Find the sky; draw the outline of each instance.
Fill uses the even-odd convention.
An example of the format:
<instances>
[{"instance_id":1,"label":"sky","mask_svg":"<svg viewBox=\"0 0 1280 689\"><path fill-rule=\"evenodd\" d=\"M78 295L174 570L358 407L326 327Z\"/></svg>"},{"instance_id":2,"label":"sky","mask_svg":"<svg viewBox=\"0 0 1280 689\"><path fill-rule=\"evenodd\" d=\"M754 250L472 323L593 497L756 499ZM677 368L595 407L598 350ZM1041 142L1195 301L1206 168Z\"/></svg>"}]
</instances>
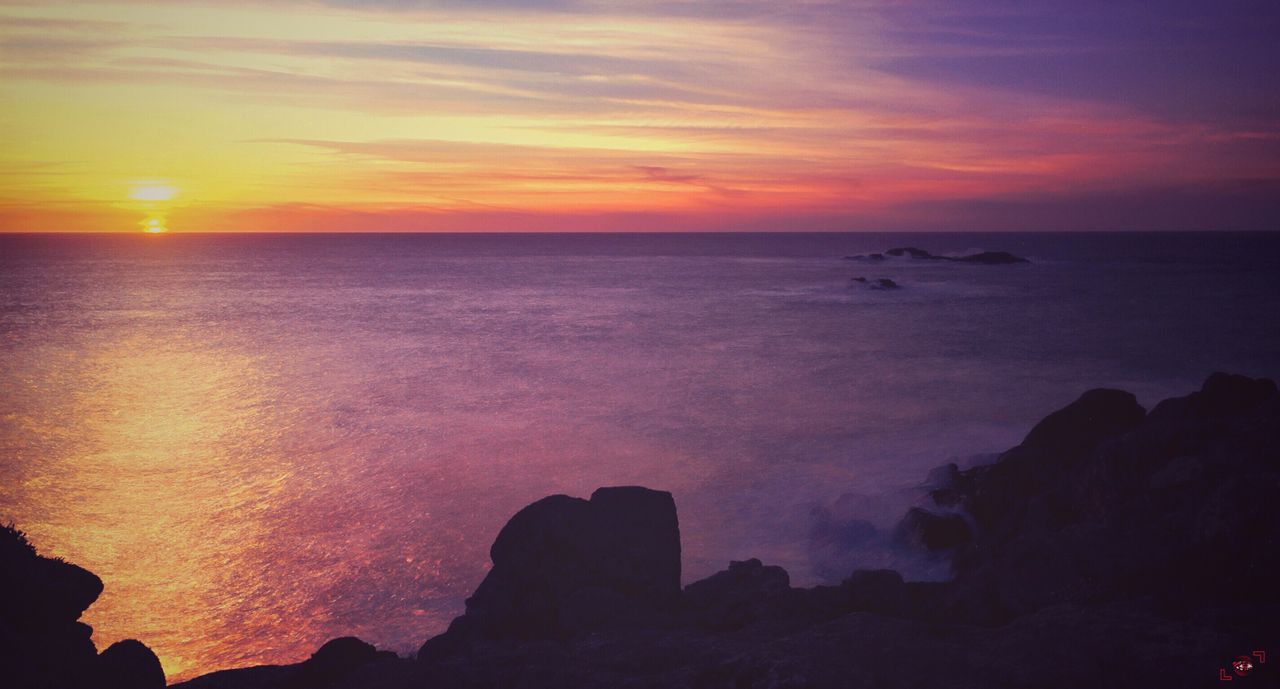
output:
<instances>
[{"instance_id":1,"label":"sky","mask_svg":"<svg viewBox=\"0 0 1280 689\"><path fill-rule=\"evenodd\" d=\"M0 0L0 231L790 231L921 230L1277 230L1280 224L1280 4L1270 0L850 0L845 2L740 0L606 2L595 0L168 0L164 2Z\"/></svg>"}]
</instances>

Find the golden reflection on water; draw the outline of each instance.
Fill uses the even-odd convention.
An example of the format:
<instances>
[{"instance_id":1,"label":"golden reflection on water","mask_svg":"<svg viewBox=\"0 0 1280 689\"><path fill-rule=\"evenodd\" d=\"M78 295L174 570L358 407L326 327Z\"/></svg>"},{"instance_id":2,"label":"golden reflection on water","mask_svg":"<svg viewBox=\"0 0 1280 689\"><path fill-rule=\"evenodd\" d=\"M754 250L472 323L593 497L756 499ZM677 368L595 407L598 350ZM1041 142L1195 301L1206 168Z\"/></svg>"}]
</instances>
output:
<instances>
[{"instance_id":1,"label":"golden reflection on water","mask_svg":"<svg viewBox=\"0 0 1280 689\"><path fill-rule=\"evenodd\" d=\"M274 426L263 417L272 413L262 378L250 357L183 339L163 340L135 334L80 355L65 355L57 389L31 396L44 408L17 424L34 445L73 428L78 438L55 438L48 446L65 450L43 458L20 488L30 522L24 525L43 550L91 569L105 581L105 591L83 619L94 628L99 650L120 638L138 637L155 650L171 680L214 667L229 667L261 650L254 645L280 643L251 632L262 628L265 616L275 624L278 609L291 607L290 600L272 600L265 611L237 594L247 587L230 575L234 563L252 561L263 545L262 517L280 494L289 472L287 463L272 460L272 438L248 435ZM242 633L220 627L229 616L243 621Z\"/></svg>"}]
</instances>

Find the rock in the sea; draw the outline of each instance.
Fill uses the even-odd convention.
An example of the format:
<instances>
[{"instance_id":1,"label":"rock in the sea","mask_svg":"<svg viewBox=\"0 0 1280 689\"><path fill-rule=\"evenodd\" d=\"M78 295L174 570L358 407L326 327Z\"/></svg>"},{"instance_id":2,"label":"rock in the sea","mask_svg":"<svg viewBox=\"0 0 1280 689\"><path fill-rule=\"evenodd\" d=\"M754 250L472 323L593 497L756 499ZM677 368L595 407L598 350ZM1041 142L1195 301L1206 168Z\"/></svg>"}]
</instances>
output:
<instances>
[{"instance_id":1,"label":"rock in the sea","mask_svg":"<svg viewBox=\"0 0 1280 689\"><path fill-rule=\"evenodd\" d=\"M99 657L99 686L105 689L159 689L166 685L165 674L158 658L147 646L136 640L129 639L112 644Z\"/></svg>"},{"instance_id":2,"label":"rock in the sea","mask_svg":"<svg viewBox=\"0 0 1280 689\"><path fill-rule=\"evenodd\" d=\"M953 260L970 263L993 265L1029 263L1029 260L1004 251L986 251L955 258Z\"/></svg>"},{"instance_id":3,"label":"rock in the sea","mask_svg":"<svg viewBox=\"0 0 1280 689\"><path fill-rule=\"evenodd\" d=\"M922 259L931 259L936 257L926 250L915 247L902 247L900 248L892 248L885 252L888 256L898 257L907 256Z\"/></svg>"},{"instance_id":4,"label":"rock in the sea","mask_svg":"<svg viewBox=\"0 0 1280 689\"><path fill-rule=\"evenodd\" d=\"M852 277L850 281L869 286L869 288L877 290L896 289L901 287L894 280L886 278L879 278L871 280L863 276Z\"/></svg>"},{"instance_id":5,"label":"rock in the sea","mask_svg":"<svg viewBox=\"0 0 1280 689\"><path fill-rule=\"evenodd\" d=\"M926 250L915 247L897 247L884 252L889 256L898 257L908 256L915 259L958 262L988 265L1002 265L1024 263L1030 263L1028 259L1003 251L987 251L961 256L950 256L934 254Z\"/></svg>"}]
</instances>

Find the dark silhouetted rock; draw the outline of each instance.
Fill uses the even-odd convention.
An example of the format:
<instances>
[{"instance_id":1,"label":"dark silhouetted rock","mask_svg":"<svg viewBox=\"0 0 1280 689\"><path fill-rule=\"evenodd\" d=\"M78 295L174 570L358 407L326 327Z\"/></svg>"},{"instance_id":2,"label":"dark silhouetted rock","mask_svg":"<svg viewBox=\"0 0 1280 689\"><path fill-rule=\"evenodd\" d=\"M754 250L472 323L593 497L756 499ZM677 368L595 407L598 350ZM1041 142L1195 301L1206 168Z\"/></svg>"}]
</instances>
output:
<instances>
[{"instance_id":1,"label":"dark silhouetted rock","mask_svg":"<svg viewBox=\"0 0 1280 689\"><path fill-rule=\"evenodd\" d=\"M355 637L341 637L328 641L318 649L303 665L322 672L345 672L377 659L379 653L374 646Z\"/></svg>"},{"instance_id":2,"label":"dark silhouetted rock","mask_svg":"<svg viewBox=\"0 0 1280 689\"><path fill-rule=\"evenodd\" d=\"M1034 426L1023 441L1022 447L1044 452L1059 453L1081 452L1095 447L1101 440L1132 429L1142 422L1146 413L1132 394L1124 391L1105 389L1094 389L1086 392L1072 404L1051 414Z\"/></svg>"},{"instance_id":3,"label":"dark silhouetted rock","mask_svg":"<svg viewBox=\"0 0 1280 689\"><path fill-rule=\"evenodd\" d=\"M1030 263L1028 259L1003 251L985 251L960 257L933 254L926 250L915 247L900 247L891 249L885 252L888 256L899 257L904 257L908 256L914 259L957 262L987 265L1003 265L1025 263Z\"/></svg>"},{"instance_id":4,"label":"dark silhouetted rock","mask_svg":"<svg viewBox=\"0 0 1280 689\"><path fill-rule=\"evenodd\" d=\"M99 656L99 686L108 689L153 689L165 687L166 682L165 675L159 659L148 647L139 641L130 639L114 643Z\"/></svg>"},{"instance_id":5,"label":"dark silhouetted rock","mask_svg":"<svg viewBox=\"0 0 1280 689\"><path fill-rule=\"evenodd\" d=\"M455 620L446 635L476 635L486 638L547 638L574 634L596 624L619 623L673 606L680 595L680 540L675 505L670 493L635 487L597 489L589 501L561 495L541 499L518 512L503 528L491 548L492 569L467 603L466 615ZM606 619L593 619L586 608L607 604L615 613ZM425 647L419 654L429 655L434 651ZM443 638L436 645L452 643Z\"/></svg>"},{"instance_id":6,"label":"dark silhouetted rock","mask_svg":"<svg viewBox=\"0 0 1280 689\"><path fill-rule=\"evenodd\" d=\"M905 607L907 594L906 585L902 577L897 571L885 569L857 570L842 582L841 587L846 597L846 604L851 610L881 612L899 611Z\"/></svg>"},{"instance_id":7,"label":"dark silhouetted rock","mask_svg":"<svg viewBox=\"0 0 1280 689\"><path fill-rule=\"evenodd\" d=\"M421 686L415 662L399 658L394 653L376 650L373 646L355 637L342 637L328 641L304 662L288 665L269 665L213 672L174 686L186 689L360 689L405 688Z\"/></svg>"},{"instance_id":8,"label":"dark silhouetted rock","mask_svg":"<svg viewBox=\"0 0 1280 689\"><path fill-rule=\"evenodd\" d=\"M901 287L894 281L887 278L880 278L873 280L861 276L851 278L851 281L868 286L869 288L878 290L897 289Z\"/></svg>"},{"instance_id":9,"label":"dark silhouetted rock","mask_svg":"<svg viewBox=\"0 0 1280 689\"><path fill-rule=\"evenodd\" d=\"M763 565L760 560L732 561L727 569L690 585L684 589L685 602L693 609L700 623L712 629L736 629L756 620L773 600L791 591L789 575L782 567Z\"/></svg>"},{"instance_id":10,"label":"dark silhouetted rock","mask_svg":"<svg viewBox=\"0 0 1280 689\"><path fill-rule=\"evenodd\" d=\"M958 514L939 515L919 508L911 508L899 523L895 530L895 539L902 543L921 546L929 551L947 550L969 542L972 538L972 532L965 519Z\"/></svg>"},{"instance_id":11,"label":"dark silhouetted rock","mask_svg":"<svg viewBox=\"0 0 1280 689\"><path fill-rule=\"evenodd\" d=\"M91 640L92 628L77 621L80 615L102 592L102 582L96 576L80 567L55 559L40 556L21 531L12 526L0 525L0 669L0 674L7 686L17 689L38 688L77 689L97 686L97 652Z\"/></svg>"},{"instance_id":12,"label":"dark silhouetted rock","mask_svg":"<svg viewBox=\"0 0 1280 689\"><path fill-rule=\"evenodd\" d=\"M962 262L991 265L1029 263L1028 259L1023 258L1004 251L986 251L978 253L955 258L954 260Z\"/></svg>"},{"instance_id":13,"label":"dark silhouetted rock","mask_svg":"<svg viewBox=\"0 0 1280 689\"><path fill-rule=\"evenodd\" d=\"M901 248L892 248L885 252L888 256L898 257L909 256L913 258L926 259L934 258L934 255L927 251L916 247L905 247Z\"/></svg>"}]
</instances>

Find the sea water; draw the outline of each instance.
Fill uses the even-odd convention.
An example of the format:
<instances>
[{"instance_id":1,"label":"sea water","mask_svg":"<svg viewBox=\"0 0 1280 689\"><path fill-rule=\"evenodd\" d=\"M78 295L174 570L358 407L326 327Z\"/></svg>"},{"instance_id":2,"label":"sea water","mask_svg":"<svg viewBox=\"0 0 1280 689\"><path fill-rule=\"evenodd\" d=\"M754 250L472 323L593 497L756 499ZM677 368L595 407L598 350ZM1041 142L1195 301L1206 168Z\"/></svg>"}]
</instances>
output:
<instances>
[{"instance_id":1,"label":"sea water","mask_svg":"<svg viewBox=\"0 0 1280 689\"><path fill-rule=\"evenodd\" d=\"M0 235L0 519L18 523L41 549L101 575L107 589L86 615L99 647L132 636L154 647L172 678L240 665L301 660L330 637L352 634L405 654L445 627L486 572L489 543L515 510L550 493L586 496L598 486L636 484L672 491L679 509L686 583L750 556L786 567L797 585L835 576L808 541L815 514L847 494L888 525L898 505L881 498L918 484L932 466L1001 451L1017 443L1035 421L1094 386L1128 388L1146 405L1195 388L1215 369L1269 377L1280 375L1280 235L1201 234L277 235ZM896 246L918 246L942 255L1002 249L1032 262L995 266L909 259L845 260ZM877 291L850 279L892 278L901 288Z\"/></svg>"}]
</instances>

